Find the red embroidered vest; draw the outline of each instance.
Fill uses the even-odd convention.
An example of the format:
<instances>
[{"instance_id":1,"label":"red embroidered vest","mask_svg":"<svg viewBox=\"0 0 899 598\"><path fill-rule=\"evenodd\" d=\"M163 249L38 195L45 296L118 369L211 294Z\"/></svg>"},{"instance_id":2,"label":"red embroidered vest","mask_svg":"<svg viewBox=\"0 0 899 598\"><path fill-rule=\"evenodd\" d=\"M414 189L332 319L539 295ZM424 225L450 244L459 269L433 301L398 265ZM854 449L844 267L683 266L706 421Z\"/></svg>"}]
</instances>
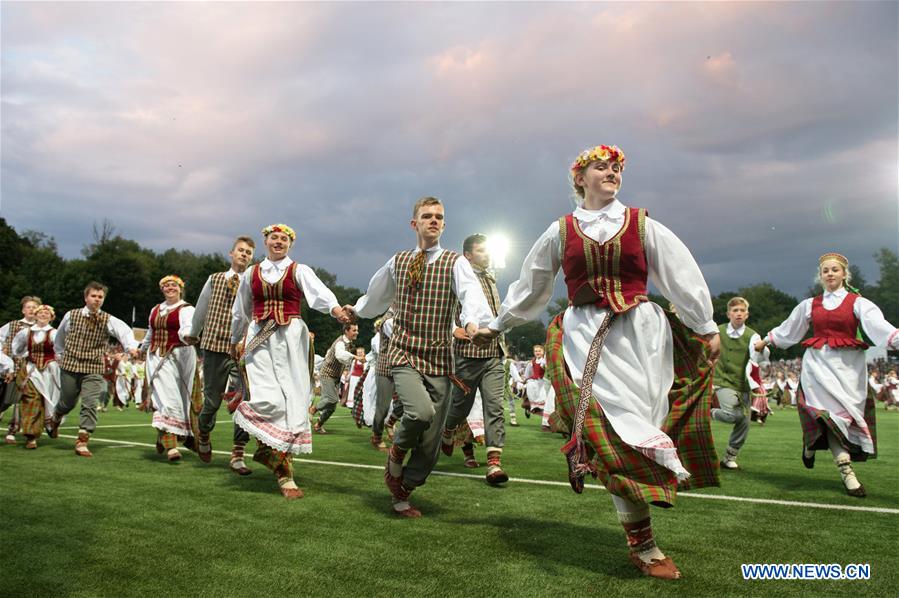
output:
<instances>
[{"instance_id":1,"label":"red embroidered vest","mask_svg":"<svg viewBox=\"0 0 899 598\"><path fill-rule=\"evenodd\" d=\"M180 310L188 304L184 303L171 310L165 315L161 315L159 305L155 306L151 312L150 321L153 329L151 343L149 351L157 353L160 356L164 356L170 352L174 347L186 346L181 340L178 333L180 328L180 318L179 314Z\"/></svg>"},{"instance_id":2,"label":"red embroidered vest","mask_svg":"<svg viewBox=\"0 0 899 598\"><path fill-rule=\"evenodd\" d=\"M531 360L532 372L532 379L540 379L544 378L545 374L545 367L538 363L536 359Z\"/></svg>"},{"instance_id":3,"label":"red embroidered vest","mask_svg":"<svg viewBox=\"0 0 899 598\"><path fill-rule=\"evenodd\" d=\"M803 346L819 349L826 345L832 348L867 348L868 346L865 342L857 338L857 333L859 322L854 313L854 305L859 295L850 292L834 310L828 310L823 307L823 296L818 296L813 299L811 314L813 332L812 337L803 341Z\"/></svg>"},{"instance_id":4,"label":"red embroidered vest","mask_svg":"<svg viewBox=\"0 0 899 598\"><path fill-rule=\"evenodd\" d=\"M625 221L621 229L604 244L591 239L582 232L572 213L559 220L563 252L562 264L570 305L592 304L602 308L608 308L617 313L626 312L641 302L648 301L647 290L647 263L644 246L646 210L641 208L625 208Z\"/></svg>"},{"instance_id":5,"label":"red embroidered vest","mask_svg":"<svg viewBox=\"0 0 899 598\"><path fill-rule=\"evenodd\" d=\"M301 313L303 294L296 282L295 272L296 268L296 262L292 262L288 267L282 278L272 285L263 279L258 265L253 267L251 278L251 287L253 298L253 319L258 322L270 319L274 320L278 325L288 324L291 319L301 317Z\"/></svg>"},{"instance_id":6,"label":"red embroidered vest","mask_svg":"<svg viewBox=\"0 0 899 598\"><path fill-rule=\"evenodd\" d=\"M55 355L54 343L50 339L50 329L46 333L43 343L34 343L35 331L30 332L27 340L28 360L35 364L38 370L44 370L49 363L56 360Z\"/></svg>"}]
</instances>

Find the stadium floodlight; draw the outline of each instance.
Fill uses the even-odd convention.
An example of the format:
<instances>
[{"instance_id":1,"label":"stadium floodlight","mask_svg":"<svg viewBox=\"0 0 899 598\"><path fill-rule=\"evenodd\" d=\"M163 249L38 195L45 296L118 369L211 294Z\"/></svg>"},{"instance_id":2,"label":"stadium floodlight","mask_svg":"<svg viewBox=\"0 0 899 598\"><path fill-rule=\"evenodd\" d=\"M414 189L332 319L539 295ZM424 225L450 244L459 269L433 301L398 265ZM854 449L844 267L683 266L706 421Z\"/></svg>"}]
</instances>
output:
<instances>
[{"instance_id":1,"label":"stadium floodlight","mask_svg":"<svg viewBox=\"0 0 899 598\"><path fill-rule=\"evenodd\" d=\"M509 247L509 240L503 233L491 233L486 235L487 239L486 243L488 251L490 255L493 268L498 269L506 268L506 258Z\"/></svg>"}]
</instances>

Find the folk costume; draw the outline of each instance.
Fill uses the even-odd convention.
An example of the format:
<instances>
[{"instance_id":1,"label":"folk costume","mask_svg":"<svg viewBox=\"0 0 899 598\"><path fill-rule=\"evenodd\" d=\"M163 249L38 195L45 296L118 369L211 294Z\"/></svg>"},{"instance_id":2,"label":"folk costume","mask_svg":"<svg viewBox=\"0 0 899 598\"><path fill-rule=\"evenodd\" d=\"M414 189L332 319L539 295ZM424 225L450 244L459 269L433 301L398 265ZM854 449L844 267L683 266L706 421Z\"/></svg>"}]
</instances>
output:
<instances>
[{"instance_id":1,"label":"folk costume","mask_svg":"<svg viewBox=\"0 0 899 598\"><path fill-rule=\"evenodd\" d=\"M501 459L505 437L503 403L504 376L503 357L504 353L498 337L483 347L475 346L470 340L453 339L453 350L455 365L455 374L464 384L465 388L454 386L452 392L451 405L445 426L441 447L445 455L452 455L454 444L453 439L456 429L468 418L470 427L479 423L485 436L488 466L485 480L492 485L504 484L510 478L502 468ZM487 270L471 265L494 318L497 314L501 304L494 275ZM475 396L479 392L483 411L474 412ZM474 436L480 435L471 430ZM473 458L466 454L466 459Z\"/></svg>"},{"instance_id":2,"label":"folk costume","mask_svg":"<svg viewBox=\"0 0 899 598\"><path fill-rule=\"evenodd\" d=\"M20 426L20 414L19 404L22 397L22 390L15 382L4 385L3 394L0 394L0 414L11 408L10 421L5 439L5 444L15 444L15 436ZM23 318L5 323L0 329L0 352L8 356L13 362L13 374L25 368L24 362L13 357L12 343L17 334L22 330L34 325L35 321Z\"/></svg>"},{"instance_id":3,"label":"folk costume","mask_svg":"<svg viewBox=\"0 0 899 598\"><path fill-rule=\"evenodd\" d=\"M326 433L323 426L334 412L340 399L339 387L340 381L345 369L354 359L353 351L355 347L346 334L342 334L333 341L325 355L319 374L321 385L321 397L312 414L319 414L314 426L315 432Z\"/></svg>"},{"instance_id":4,"label":"folk costume","mask_svg":"<svg viewBox=\"0 0 899 598\"><path fill-rule=\"evenodd\" d=\"M149 378L149 395L154 408L152 425L157 431L157 452L165 452L169 461L176 461L182 457L176 445L190 437L194 439L191 446L196 447L197 419L200 412L202 397L197 365L197 355L194 347L186 344L184 339L191 335L191 323L195 308L181 299L173 303L163 302L152 309L149 318L149 328L140 348L147 353L146 374Z\"/></svg>"},{"instance_id":5,"label":"folk costume","mask_svg":"<svg viewBox=\"0 0 899 598\"><path fill-rule=\"evenodd\" d=\"M394 312L392 307L381 316L381 325L377 336L378 340L378 357L374 371L376 399L372 424L371 446L377 450L386 451L387 447L383 440L385 425L394 404L395 389L387 359L393 330L394 318ZM388 427L388 434L392 434L395 421L401 417L401 406L400 411L394 413L394 420Z\"/></svg>"},{"instance_id":6,"label":"folk costume","mask_svg":"<svg viewBox=\"0 0 899 598\"><path fill-rule=\"evenodd\" d=\"M417 517L422 514L407 501L415 488L424 484L438 459L442 432L449 408L452 365L452 333L458 301L461 305L460 322L486 325L492 315L481 287L468 261L455 252L444 250L439 244L429 248L399 252L375 273L365 294L356 303L354 308L359 317L374 318L393 304L394 316L389 348L382 353L404 411L398 422L385 469L385 481L391 494L394 511L403 517ZM403 466L408 452L408 462Z\"/></svg>"},{"instance_id":7,"label":"folk costume","mask_svg":"<svg viewBox=\"0 0 899 598\"><path fill-rule=\"evenodd\" d=\"M550 225L533 246L522 266L520 279L511 285L499 315L489 328L501 332L527 321L539 318L552 296L555 277L563 269L570 306L552 321L547 332L547 373L556 391L556 413L573 433L570 442L563 447L569 463L569 480L575 492L582 492L586 472L599 477L611 494L627 536L630 561L646 575L668 578L681 576L671 560L657 549L652 533L648 505L673 506L677 489L718 485L718 470L709 423L711 380L705 341L696 335L716 334L710 295L702 274L688 249L671 231L648 217L644 209L626 207L614 198L597 210L578 209ZM598 146L579 155L571 169L574 179L598 162L610 173L620 172L625 156L615 146ZM649 279L676 308L677 315L667 312L646 297Z\"/></svg>"},{"instance_id":8,"label":"folk costume","mask_svg":"<svg viewBox=\"0 0 899 598\"><path fill-rule=\"evenodd\" d=\"M21 389L20 415L21 429L26 438L26 449L37 449L37 440L50 422L50 418L59 400L60 388L60 375L53 342L56 335L56 329L49 325L41 326L37 323L20 331L13 340L12 351L16 358L24 361Z\"/></svg>"},{"instance_id":9,"label":"folk costume","mask_svg":"<svg viewBox=\"0 0 899 598\"><path fill-rule=\"evenodd\" d=\"M198 454L201 460L208 463L212 458L212 445L210 437L216 423L216 416L228 387L236 389L242 385L237 364L230 355L232 311L241 277L234 269L209 275L200 294L191 324L192 336L201 338L199 346L203 353L203 404L198 420ZM240 475L248 475L253 472L246 466L244 458L245 447L251 436L237 424L233 424L233 443L229 466L230 470Z\"/></svg>"},{"instance_id":10,"label":"folk costume","mask_svg":"<svg viewBox=\"0 0 899 598\"><path fill-rule=\"evenodd\" d=\"M799 387L796 398L803 432L803 463L808 468L814 467L814 451L830 448L848 494L859 497L866 496L864 486L859 483L850 463L876 457L876 425L873 393L868 389L865 350L870 345L859 336L859 329L874 344L899 350L899 333L893 325L886 321L880 309L873 303L844 286L801 302L783 323L767 334L767 344L785 349L800 341L807 348L803 356ZM848 271L848 263L845 258L836 254L825 254L820 261L835 259L844 265L844 271ZM813 337L802 341L810 325Z\"/></svg>"},{"instance_id":11,"label":"folk costume","mask_svg":"<svg viewBox=\"0 0 899 598\"><path fill-rule=\"evenodd\" d=\"M275 261L266 258L259 264L251 266L242 277L232 311L232 343L244 343L244 363L246 379L245 397L234 412L234 422L257 440L258 446L253 458L273 471L285 498L291 499L303 496L293 479L292 455L312 453L312 439L308 412L312 396L312 379L309 369L309 329L300 316L303 302L316 311L328 313L339 306L336 297L309 267L286 257ZM274 228L290 230L290 237L295 240L294 232L282 224L265 229L267 237Z\"/></svg>"},{"instance_id":12,"label":"folk costume","mask_svg":"<svg viewBox=\"0 0 899 598\"><path fill-rule=\"evenodd\" d=\"M51 437L57 437L59 423L62 417L72 411L80 398L81 402L78 436L75 446L76 455L87 457L92 456L88 448L88 442L97 425L97 404L107 390L107 382L103 375L106 369L105 358L108 337L113 337L128 351L139 348L130 327L121 320L101 310L92 313L86 306L68 311L59 325L54 344L55 354L60 367L60 396L48 432Z\"/></svg>"},{"instance_id":13,"label":"folk costume","mask_svg":"<svg viewBox=\"0 0 899 598\"><path fill-rule=\"evenodd\" d=\"M718 421L733 425L725 455L720 464L723 468L734 470L739 468L736 459L748 436L750 419L749 413L753 407L752 401L759 395L757 388L764 392L758 373L759 363L768 360L768 348L760 354L754 350L753 345L761 338L757 332L744 324L737 329L729 322L718 327L721 341L721 355L716 365L714 377L716 396L720 407L711 409L711 417ZM767 397L763 395L765 413L767 415ZM759 412L762 406L756 402L755 409Z\"/></svg>"}]
</instances>

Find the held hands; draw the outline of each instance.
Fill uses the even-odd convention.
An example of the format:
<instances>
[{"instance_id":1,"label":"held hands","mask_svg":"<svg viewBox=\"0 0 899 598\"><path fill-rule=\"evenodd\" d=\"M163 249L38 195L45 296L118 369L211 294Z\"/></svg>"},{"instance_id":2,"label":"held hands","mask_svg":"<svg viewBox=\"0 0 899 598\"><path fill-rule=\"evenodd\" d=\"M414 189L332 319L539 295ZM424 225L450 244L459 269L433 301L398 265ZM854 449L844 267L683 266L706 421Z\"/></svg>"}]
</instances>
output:
<instances>
[{"instance_id":1,"label":"held hands","mask_svg":"<svg viewBox=\"0 0 899 598\"><path fill-rule=\"evenodd\" d=\"M764 349L767 345L767 343L766 339L761 339L754 344L754 349L756 352L760 352L764 350Z\"/></svg>"},{"instance_id":2,"label":"held hands","mask_svg":"<svg viewBox=\"0 0 899 598\"><path fill-rule=\"evenodd\" d=\"M472 341L476 346L481 347L489 345L493 340L499 336L499 332L485 327L477 330L476 332L472 337Z\"/></svg>"},{"instance_id":3,"label":"held hands","mask_svg":"<svg viewBox=\"0 0 899 598\"><path fill-rule=\"evenodd\" d=\"M332 309L332 315L339 321L344 324L355 323L358 318L352 306L348 304L341 307L339 306Z\"/></svg>"},{"instance_id":4,"label":"held hands","mask_svg":"<svg viewBox=\"0 0 899 598\"><path fill-rule=\"evenodd\" d=\"M199 342L199 338L194 336L185 336L183 340L188 345L195 345Z\"/></svg>"},{"instance_id":5,"label":"held hands","mask_svg":"<svg viewBox=\"0 0 899 598\"><path fill-rule=\"evenodd\" d=\"M453 336L455 339L464 341L467 340L471 340L466 330L460 327L455 327L453 331Z\"/></svg>"},{"instance_id":6,"label":"held hands","mask_svg":"<svg viewBox=\"0 0 899 598\"><path fill-rule=\"evenodd\" d=\"M236 343L231 345L230 355L235 361L239 361L242 356L244 351L244 347L243 343Z\"/></svg>"},{"instance_id":7,"label":"held hands","mask_svg":"<svg viewBox=\"0 0 899 598\"><path fill-rule=\"evenodd\" d=\"M129 355L133 358L138 358L142 356L142 352L139 349L136 348L128 350Z\"/></svg>"}]
</instances>

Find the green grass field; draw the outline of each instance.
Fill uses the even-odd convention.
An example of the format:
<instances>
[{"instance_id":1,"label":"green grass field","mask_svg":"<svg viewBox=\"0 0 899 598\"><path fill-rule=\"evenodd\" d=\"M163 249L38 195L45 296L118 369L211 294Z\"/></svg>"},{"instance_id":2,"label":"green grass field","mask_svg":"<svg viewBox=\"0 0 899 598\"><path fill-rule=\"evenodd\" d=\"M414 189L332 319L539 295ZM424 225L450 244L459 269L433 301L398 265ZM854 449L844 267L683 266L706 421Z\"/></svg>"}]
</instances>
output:
<instances>
[{"instance_id":1,"label":"green grass field","mask_svg":"<svg viewBox=\"0 0 899 598\"><path fill-rule=\"evenodd\" d=\"M280 497L271 473L253 462L254 475L242 478L227 471L227 455L217 453L209 466L187 453L181 463L169 464L151 448L156 435L146 414L133 411L104 413L92 443L93 459L74 456L74 428L63 428L59 440L43 438L37 451L0 445L0 536L3 540L0 596L253 596L257 595L368 596L522 596L763 595L899 595L897 550L899 507L899 413L878 410L879 458L855 467L870 496L865 499L847 497L829 455L819 454L815 470L805 470L800 463L800 430L795 410L776 411L764 428L754 424L740 458L742 472L722 472L722 487L682 493L674 510L653 509L657 541L685 575L675 582L644 579L627 560L624 537L607 492L594 486L580 496L568 489L560 435L539 432L539 420L519 418L522 426L508 429L504 465L513 479L504 489L484 484L484 469L465 470L458 455L442 458L435 473L412 497L425 514L419 521L393 518L381 472L385 456L368 448L367 431L357 430L344 409L329 424L330 435L314 437L314 454L296 461L297 480L307 497L290 503ZM740 563L870 563L871 580L743 581ZM231 423L223 412L213 437L216 451L230 451ZM718 447L724 447L729 427L712 423ZM709 497L735 497L814 504L776 504L759 501L716 500ZM839 510L839 506L862 507L868 510Z\"/></svg>"}]
</instances>

